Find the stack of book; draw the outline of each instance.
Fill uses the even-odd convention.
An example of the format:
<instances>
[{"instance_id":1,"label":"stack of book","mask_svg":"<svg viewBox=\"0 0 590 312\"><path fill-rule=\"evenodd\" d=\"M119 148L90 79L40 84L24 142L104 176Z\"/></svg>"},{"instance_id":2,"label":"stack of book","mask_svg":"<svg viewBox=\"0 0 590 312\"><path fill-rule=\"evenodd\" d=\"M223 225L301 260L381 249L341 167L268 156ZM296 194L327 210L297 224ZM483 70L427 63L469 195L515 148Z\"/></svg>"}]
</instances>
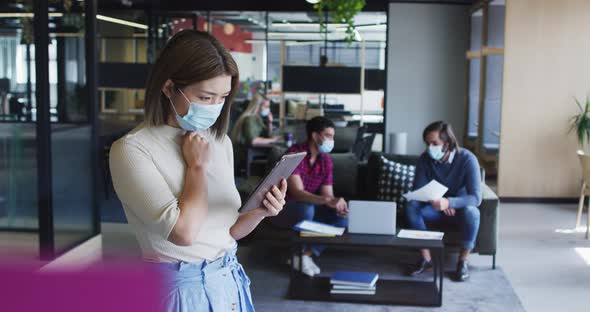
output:
<instances>
[{"instance_id":1,"label":"stack of book","mask_svg":"<svg viewBox=\"0 0 590 312\"><path fill-rule=\"evenodd\" d=\"M295 230L300 232L300 237L331 237L340 236L345 232L345 228L341 227L337 227L330 225L322 223L311 221L301 221L294 226Z\"/></svg>"},{"instance_id":2,"label":"stack of book","mask_svg":"<svg viewBox=\"0 0 590 312\"><path fill-rule=\"evenodd\" d=\"M338 271L332 275L330 282L332 286L330 293L333 294L344 294L367 295L375 295L376 291L376 284L379 277L378 273L366 272L360 272Z\"/></svg>"}]
</instances>

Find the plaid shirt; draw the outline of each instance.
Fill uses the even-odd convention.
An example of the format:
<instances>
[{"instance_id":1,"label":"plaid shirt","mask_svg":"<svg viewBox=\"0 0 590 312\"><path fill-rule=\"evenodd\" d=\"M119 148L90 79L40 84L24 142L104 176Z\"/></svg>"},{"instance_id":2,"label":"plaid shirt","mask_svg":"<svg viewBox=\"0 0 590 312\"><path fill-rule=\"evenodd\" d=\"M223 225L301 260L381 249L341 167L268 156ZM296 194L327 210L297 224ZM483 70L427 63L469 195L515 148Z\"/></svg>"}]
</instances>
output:
<instances>
[{"instance_id":1,"label":"plaid shirt","mask_svg":"<svg viewBox=\"0 0 590 312\"><path fill-rule=\"evenodd\" d=\"M322 153L318 155L313 166L310 163L311 151L310 153L308 142L294 145L288 149L287 153L307 152L308 153L302 161L294 171L292 175L298 175L300 176L304 186L304 190L313 194L316 194L322 185L333 185L333 164L329 155L325 153ZM288 195L286 200L290 201Z\"/></svg>"}]
</instances>

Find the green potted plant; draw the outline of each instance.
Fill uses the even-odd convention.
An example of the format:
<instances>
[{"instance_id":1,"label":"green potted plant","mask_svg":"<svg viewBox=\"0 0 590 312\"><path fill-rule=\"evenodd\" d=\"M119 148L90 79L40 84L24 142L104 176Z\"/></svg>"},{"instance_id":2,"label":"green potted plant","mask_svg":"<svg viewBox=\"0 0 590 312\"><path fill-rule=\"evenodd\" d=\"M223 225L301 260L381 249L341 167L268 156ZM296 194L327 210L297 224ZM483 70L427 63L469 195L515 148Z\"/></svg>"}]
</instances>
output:
<instances>
[{"instance_id":1,"label":"green potted plant","mask_svg":"<svg viewBox=\"0 0 590 312\"><path fill-rule=\"evenodd\" d=\"M582 150L584 143L590 143L590 98L587 95L585 105L582 105L578 99L574 98L575 101L579 109L579 112L571 117L570 121L571 125L569 132L570 133L575 131L578 141L579 146Z\"/></svg>"},{"instance_id":2,"label":"green potted plant","mask_svg":"<svg viewBox=\"0 0 590 312\"><path fill-rule=\"evenodd\" d=\"M317 10L320 24L320 31L326 33L328 21L324 18L324 11L328 12L334 22L346 24L346 34L345 41L350 42L355 41L355 32L356 28L354 22L354 16L364 8L365 4L365 0L320 0L312 6Z\"/></svg>"}]
</instances>

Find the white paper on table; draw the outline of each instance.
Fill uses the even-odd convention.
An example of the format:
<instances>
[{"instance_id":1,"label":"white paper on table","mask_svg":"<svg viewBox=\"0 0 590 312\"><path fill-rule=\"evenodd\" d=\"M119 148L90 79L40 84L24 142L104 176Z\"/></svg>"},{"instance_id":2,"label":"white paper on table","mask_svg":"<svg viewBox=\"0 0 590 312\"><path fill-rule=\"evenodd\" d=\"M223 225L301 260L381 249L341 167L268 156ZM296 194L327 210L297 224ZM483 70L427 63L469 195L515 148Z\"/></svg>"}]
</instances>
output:
<instances>
[{"instance_id":1,"label":"white paper on table","mask_svg":"<svg viewBox=\"0 0 590 312\"><path fill-rule=\"evenodd\" d=\"M433 180L421 188L412 192L407 193L402 195L408 200L414 200L423 202L427 202L433 200L441 199L448 189L447 187L441 184L435 180Z\"/></svg>"},{"instance_id":2,"label":"white paper on table","mask_svg":"<svg viewBox=\"0 0 590 312\"><path fill-rule=\"evenodd\" d=\"M398 234L398 238L418 239L431 240L442 240L444 233L442 232L428 231L408 230L402 229Z\"/></svg>"},{"instance_id":3,"label":"white paper on table","mask_svg":"<svg viewBox=\"0 0 590 312\"><path fill-rule=\"evenodd\" d=\"M339 236L343 234L346 228L342 227L337 227L326 224L310 221L305 220L294 226L301 230L318 233L335 235Z\"/></svg>"}]
</instances>

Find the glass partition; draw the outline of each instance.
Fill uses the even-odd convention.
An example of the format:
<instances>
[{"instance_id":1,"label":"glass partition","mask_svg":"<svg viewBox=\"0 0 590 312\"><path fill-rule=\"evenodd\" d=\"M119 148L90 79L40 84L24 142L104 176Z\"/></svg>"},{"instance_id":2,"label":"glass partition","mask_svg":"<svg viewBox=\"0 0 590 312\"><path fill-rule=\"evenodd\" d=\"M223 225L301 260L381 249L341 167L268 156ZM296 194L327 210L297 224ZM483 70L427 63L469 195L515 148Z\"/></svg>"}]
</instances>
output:
<instances>
[{"instance_id":1,"label":"glass partition","mask_svg":"<svg viewBox=\"0 0 590 312\"><path fill-rule=\"evenodd\" d=\"M362 99L359 99L360 94L341 94L335 93L325 94L315 93L291 92L283 94L287 101L287 113L289 117L296 117L295 103L324 104L341 106L356 120L360 120L362 110L364 122L383 122L383 115L384 81L379 80L385 67L386 31L387 18L386 14L381 12L362 12L355 16L355 23L357 27L356 41L350 42L344 42L345 34L345 25L331 22L327 24L327 34L321 33L316 12L269 12L268 51L268 67L269 79L273 81L272 91L279 92L281 86L274 82L279 82L281 61L281 42L284 42L284 51L285 57L283 65L294 66L310 66L359 67L364 63L365 71L365 87L362 93Z\"/></svg>"},{"instance_id":2,"label":"glass partition","mask_svg":"<svg viewBox=\"0 0 590 312\"><path fill-rule=\"evenodd\" d=\"M53 224L55 253L59 253L93 235L94 208L93 155L94 150L92 137L91 108L88 103L84 20L83 7L77 6L69 9L63 16L52 21L55 26L50 35L49 54L49 76L51 107L56 107L56 117L51 118L51 155Z\"/></svg>"},{"instance_id":3,"label":"glass partition","mask_svg":"<svg viewBox=\"0 0 590 312\"><path fill-rule=\"evenodd\" d=\"M0 230L12 232L30 232L39 233L35 242L42 260L50 260L98 233L96 202L94 197L95 165L95 145L94 104L87 90L95 85L88 85L87 59L85 33L87 26L85 16L95 17L95 14L85 14L86 7L95 8L95 1L16 1L0 6L0 97L0 177Z\"/></svg>"},{"instance_id":4,"label":"glass partition","mask_svg":"<svg viewBox=\"0 0 590 312\"><path fill-rule=\"evenodd\" d=\"M490 3L488 10L488 33L486 45L490 54L486 56L486 72L485 89L484 108L483 125L484 129L483 134L483 147L486 152L494 154L498 152L499 146L501 111L503 64L504 59L502 49L504 46L504 35L505 5L497 1Z\"/></svg>"},{"instance_id":5,"label":"glass partition","mask_svg":"<svg viewBox=\"0 0 590 312\"><path fill-rule=\"evenodd\" d=\"M98 57L100 63L144 64L148 62L148 42L147 19L144 12L136 11L116 12L106 11L100 13L101 17L98 21ZM106 120L107 124L120 122L142 120L144 92L140 89L134 89L123 86L117 87L110 87L99 86L99 97L101 120ZM161 28L160 34L164 33L165 29ZM168 27L166 22L164 25Z\"/></svg>"},{"instance_id":6,"label":"glass partition","mask_svg":"<svg viewBox=\"0 0 590 312\"><path fill-rule=\"evenodd\" d=\"M38 227L37 167L37 148L36 125L32 122L12 122L0 121L0 176L4 177L0 181L0 230L31 230L36 231Z\"/></svg>"},{"instance_id":7,"label":"glass partition","mask_svg":"<svg viewBox=\"0 0 590 312\"><path fill-rule=\"evenodd\" d=\"M483 15L483 9L479 9L471 14L471 26L470 45L468 55L469 70L468 75L468 104L467 127L467 140L474 140L478 138L479 125L480 91L481 69L481 62Z\"/></svg>"},{"instance_id":8,"label":"glass partition","mask_svg":"<svg viewBox=\"0 0 590 312\"><path fill-rule=\"evenodd\" d=\"M35 79L35 51L32 39L32 33L34 18L32 13L26 11L24 5L16 3L8 7L12 10L0 16L0 178L0 231L38 231L37 158L37 141L35 115L36 110L34 89Z\"/></svg>"},{"instance_id":9,"label":"glass partition","mask_svg":"<svg viewBox=\"0 0 590 312\"><path fill-rule=\"evenodd\" d=\"M468 130L467 134L469 139L473 140L477 139L478 135L479 106L480 92L480 81L481 59L479 58L469 59L469 77L468 110Z\"/></svg>"}]
</instances>

